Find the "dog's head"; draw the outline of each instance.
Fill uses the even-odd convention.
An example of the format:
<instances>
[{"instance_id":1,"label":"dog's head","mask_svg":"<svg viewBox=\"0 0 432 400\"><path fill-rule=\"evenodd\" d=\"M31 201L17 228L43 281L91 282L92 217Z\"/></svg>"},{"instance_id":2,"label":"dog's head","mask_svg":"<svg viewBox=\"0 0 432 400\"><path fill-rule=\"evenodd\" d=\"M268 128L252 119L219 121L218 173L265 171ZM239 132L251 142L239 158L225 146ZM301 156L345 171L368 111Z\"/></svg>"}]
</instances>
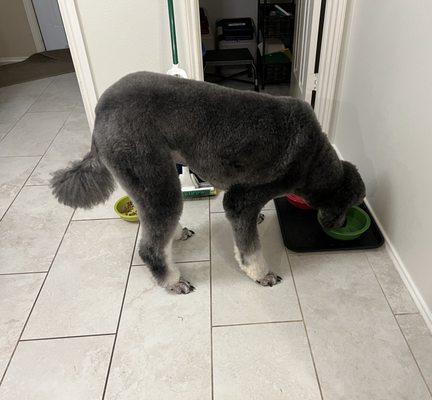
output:
<instances>
[{"instance_id":1,"label":"dog's head","mask_svg":"<svg viewBox=\"0 0 432 400\"><path fill-rule=\"evenodd\" d=\"M341 185L332 193L332 198L328 199L327 206L319 207L318 212L318 218L320 223L323 227L328 229L342 227L345 223L347 210L351 207L360 204L364 199L366 192L364 183L356 167L352 164L346 161L342 161L343 169L343 177Z\"/></svg>"}]
</instances>

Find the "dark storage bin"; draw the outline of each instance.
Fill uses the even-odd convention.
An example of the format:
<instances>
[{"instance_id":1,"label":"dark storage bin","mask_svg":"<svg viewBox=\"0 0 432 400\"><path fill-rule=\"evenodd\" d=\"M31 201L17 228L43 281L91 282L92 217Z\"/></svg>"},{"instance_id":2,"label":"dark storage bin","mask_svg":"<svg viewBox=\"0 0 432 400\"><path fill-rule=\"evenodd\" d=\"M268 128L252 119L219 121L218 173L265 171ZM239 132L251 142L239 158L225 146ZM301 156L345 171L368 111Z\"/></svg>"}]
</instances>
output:
<instances>
[{"instance_id":1,"label":"dark storage bin","mask_svg":"<svg viewBox=\"0 0 432 400\"><path fill-rule=\"evenodd\" d=\"M276 63L265 63L263 66L263 72L265 83L290 83L291 75L291 61Z\"/></svg>"},{"instance_id":2,"label":"dark storage bin","mask_svg":"<svg viewBox=\"0 0 432 400\"><path fill-rule=\"evenodd\" d=\"M289 36L292 37L292 33L294 29L294 17L276 16L264 16L264 35L268 38L274 38L285 37Z\"/></svg>"},{"instance_id":3,"label":"dark storage bin","mask_svg":"<svg viewBox=\"0 0 432 400\"><path fill-rule=\"evenodd\" d=\"M233 19L224 19L217 21L216 25L219 37L219 39L228 40L226 41L235 40L249 40L254 38L254 32L255 30L252 18L235 18Z\"/></svg>"}]
</instances>

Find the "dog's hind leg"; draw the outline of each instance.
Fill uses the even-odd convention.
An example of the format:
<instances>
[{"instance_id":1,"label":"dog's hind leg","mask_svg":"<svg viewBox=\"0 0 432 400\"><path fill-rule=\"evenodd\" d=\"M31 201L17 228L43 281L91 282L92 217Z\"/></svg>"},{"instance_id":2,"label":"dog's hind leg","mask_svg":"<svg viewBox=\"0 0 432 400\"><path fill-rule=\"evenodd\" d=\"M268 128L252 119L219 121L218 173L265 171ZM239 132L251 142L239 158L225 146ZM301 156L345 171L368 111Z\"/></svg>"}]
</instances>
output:
<instances>
[{"instance_id":1,"label":"dog's hind leg","mask_svg":"<svg viewBox=\"0 0 432 400\"><path fill-rule=\"evenodd\" d=\"M133 201L137 209L140 222L141 236L139 244L139 255L149 268L159 285L174 293L183 294L191 292L194 288L190 283L181 278L179 270L171 259L171 249L182 210L182 200L180 184L174 163L167 151L147 149L145 154L134 154L130 151L125 154L121 154L117 151L106 159L114 174Z\"/></svg>"},{"instance_id":2,"label":"dog's hind leg","mask_svg":"<svg viewBox=\"0 0 432 400\"><path fill-rule=\"evenodd\" d=\"M247 189L237 185L229 189L224 196L223 203L226 215L232 226L234 235L235 245L234 249L236 258L241 269L252 279L264 286L272 286L281 281L281 278L271 272L264 259L261 248L258 232L257 225L260 221L259 213L262 207L267 202L258 197L259 191L252 188Z\"/></svg>"}]
</instances>

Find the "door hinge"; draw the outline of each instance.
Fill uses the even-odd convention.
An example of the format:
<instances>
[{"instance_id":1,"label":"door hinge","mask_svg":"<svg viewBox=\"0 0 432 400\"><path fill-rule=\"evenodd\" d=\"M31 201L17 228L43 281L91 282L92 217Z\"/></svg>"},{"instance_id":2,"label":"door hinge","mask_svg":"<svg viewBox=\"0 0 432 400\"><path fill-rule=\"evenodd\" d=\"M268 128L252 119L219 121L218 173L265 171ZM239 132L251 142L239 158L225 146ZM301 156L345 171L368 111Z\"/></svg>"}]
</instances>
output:
<instances>
[{"instance_id":1,"label":"door hinge","mask_svg":"<svg viewBox=\"0 0 432 400\"><path fill-rule=\"evenodd\" d=\"M312 76L313 88L313 90L317 90L318 86L318 81L319 77L318 73L314 73Z\"/></svg>"}]
</instances>

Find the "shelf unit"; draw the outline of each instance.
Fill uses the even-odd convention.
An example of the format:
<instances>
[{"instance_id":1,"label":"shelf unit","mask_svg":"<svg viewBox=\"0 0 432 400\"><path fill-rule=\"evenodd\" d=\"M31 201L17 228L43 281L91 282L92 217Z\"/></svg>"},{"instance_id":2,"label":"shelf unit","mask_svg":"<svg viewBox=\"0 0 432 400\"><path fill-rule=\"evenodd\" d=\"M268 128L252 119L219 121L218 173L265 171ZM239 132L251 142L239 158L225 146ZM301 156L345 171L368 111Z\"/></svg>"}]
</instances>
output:
<instances>
[{"instance_id":1,"label":"shelf unit","mask_svg":"<svg viewBox=\"0 0 432 400\"><path fill-rule=\"evenodd\" d=\"M291 60L286 56L282 55L266 55L266 50L269 39L279 39L292 53L293 47L294 26L295 16L295 7L294 0L280 0L276 1L268 0L258 0L257 48L257 61L259 74L262 88L264 89L266 83L289 83L291 75ZM262 43L261 50L259 44Z\"/></svg>"}]
</instances>

